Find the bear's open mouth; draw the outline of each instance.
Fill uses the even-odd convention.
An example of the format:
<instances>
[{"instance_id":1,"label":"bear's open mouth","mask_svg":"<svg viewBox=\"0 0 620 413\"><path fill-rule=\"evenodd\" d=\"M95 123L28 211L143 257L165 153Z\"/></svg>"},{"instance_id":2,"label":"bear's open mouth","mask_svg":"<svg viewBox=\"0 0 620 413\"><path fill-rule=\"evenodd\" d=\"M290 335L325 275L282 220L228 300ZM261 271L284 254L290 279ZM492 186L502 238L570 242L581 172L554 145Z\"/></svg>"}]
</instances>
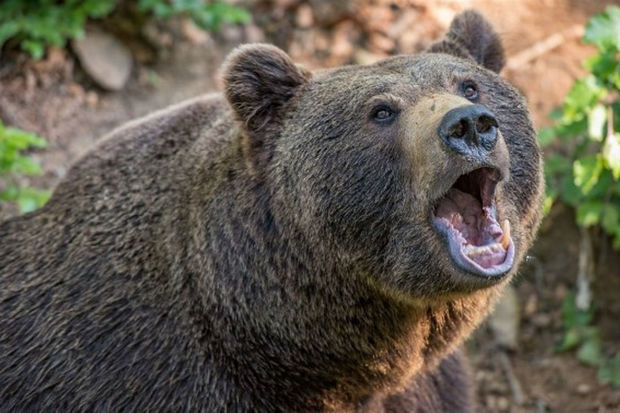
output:
<instances>
[{"instance_id":1,"label":"bear's open mouth","mask_svg":"<svg viewBox=\"0 0 620 413\"><path fill-rule=\"evenodd\" d=\"M438 232L446 238L450 254L457 265L468 272L479 275L492 276L504 274L512 268L514 256L514 246L510 234L510 224L508 220L504 220L501 225L498 221L495 199L495 191L497 184L501 179L501 174L496 168L483 167L461 176L457 180L444 196L437 201L432 219L434 225Z\"/></svg>"}]
</instances>

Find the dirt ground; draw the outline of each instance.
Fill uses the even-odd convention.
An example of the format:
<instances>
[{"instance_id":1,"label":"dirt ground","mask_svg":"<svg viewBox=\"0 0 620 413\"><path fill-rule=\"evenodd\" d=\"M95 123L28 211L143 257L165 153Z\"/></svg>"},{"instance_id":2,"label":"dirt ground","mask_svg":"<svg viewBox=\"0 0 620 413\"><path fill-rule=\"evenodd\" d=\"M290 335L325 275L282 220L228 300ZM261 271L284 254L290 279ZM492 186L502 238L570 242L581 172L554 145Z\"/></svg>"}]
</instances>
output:
<instances>
[{"instance_id":1,"label":"dirt ground","mask_svg":"<svg viewBox=\"0 0 620 413\"><path fill-rule=\"evenodd\" d=\"M24 182L32 185L51 188L62 178L73 161L87 150L104 134L126 121L193 96L218 89L218 67L228 51L237 44L249 41L270 41L286 49L295 59L311 68L354 63L368 63L388 55L418 52L442 34L457 11L472 7L484 12L502 36L508 55L508 66L502 73L527 96L536 126L547 125L547 113L562 101L574 79L583 73L580 62L593 51L579 42L579 32L588 17L615 1L582 0L367 0L332 2L317 0L256 0L245 2L255 21L246 27L227 27L215 35L205 36L187 28L185 22L173 22L167 29L172 35L172 42L154 55L142 46L127 41L137 59L129 86L117 93L104 92L91 82L71 54L60 50L51 51L45 60L33 63L17 57L3 56L0 62L0 117L6 123L36 132L48 138L50 147L33 155L43 164L44 175ZM560 304L573 285L576 277L579 233L573 222L572 211L557 206L545 220L538 240L514 285L519 297L521 321L517 349L512 351L501 350L486 325L482 326L467 345L474 366L480 412L620 412L620 390L597 383L595 370L579 363L573 354L554 354L553 346L561 337ZM597 325L601 326L608 355L620 354L620 270L620 252L612 251L596 239L597 277L594 284L597 312ZM12 216L14 210L0 207L0 217Z\"/></svg>"}]
</instances>

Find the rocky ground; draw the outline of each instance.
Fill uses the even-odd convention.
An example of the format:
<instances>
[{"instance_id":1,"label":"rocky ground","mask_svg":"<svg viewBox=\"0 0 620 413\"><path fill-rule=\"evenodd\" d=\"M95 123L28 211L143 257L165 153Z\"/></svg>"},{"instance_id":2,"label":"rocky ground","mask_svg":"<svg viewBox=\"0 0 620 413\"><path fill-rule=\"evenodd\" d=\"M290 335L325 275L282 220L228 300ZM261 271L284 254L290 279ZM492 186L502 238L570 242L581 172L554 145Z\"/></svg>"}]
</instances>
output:
<instances>
[{"instance_id":1,"label":"rocky ground","mask_svg":"<svg viewBox=\"0 0 620 413\"><path fill-rule=\"evenodd\" d=\"M43 61L32 62L14 54L0 56L0 118L6 123L47 136L51 146L33 154L43 164L44 176L23 181L36 186L53 188L73 161L91 147L102 135L124 122L189 97L218 89L218 67L228 51L237 44L250 41L270 41L289 51L296 60L311 68L357 63L363 65L393 54L419 52L445 31L454 13L471 6L484 12L502 35L510 60L502 73L526 94L537 126L546 125L548 112L561 102L574 79L583 73L580 62L593 51L578 41L586 19L612 2L595 0L368 0L331 2L320 0L255 0L246 2L254 21L244 27L224 27L217 35L204 33L182 18L166 24L148 24L138 36L127 33L108 23L89 27L89 33L112 33L129 52L102 52L99 62L89 67L77 44L69 51L51 50ZM495 319L503 329L491 328L492 323L483 326L468 343L478 386L480 412L620 412L620 390L597 383L595 370L579 363L573 354L554 354L553 347L562 336L561 302L575 283L580 235L573 223L572 212L559 206L546 219L536 246ZM620 354L620 304L616 298L620 289L620 253L609 250L599 238L595 239L598 274L594 284L598 324L602 329L608 354ZM96 74L86 72L110 64L110 72L97 82ZM16 212L6 206L0 212L4 218Z\"/></svg>"}]
</instances>

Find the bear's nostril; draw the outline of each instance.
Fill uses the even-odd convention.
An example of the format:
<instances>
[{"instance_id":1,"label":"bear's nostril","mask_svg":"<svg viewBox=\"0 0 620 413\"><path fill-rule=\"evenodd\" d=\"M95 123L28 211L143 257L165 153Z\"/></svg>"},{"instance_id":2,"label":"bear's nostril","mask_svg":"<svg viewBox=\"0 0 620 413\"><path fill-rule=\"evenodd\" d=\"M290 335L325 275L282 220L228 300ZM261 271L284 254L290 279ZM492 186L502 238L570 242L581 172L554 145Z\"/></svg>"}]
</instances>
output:
<instances>
[{"instance_id":1,"label":"bear's nostril","mask_svg":"<svg viewBox=\"0 0 620 413\"><path fill-rule=\"evenodd\" d=\"M497 127L497 121L492 117L484 115L482 115L477 119L476 124L476 131L481 134L484 134L489 132L495 127Z\"/></svg>"},{"instance_id":2,"label":"bear's nostril","mask_svg":"<svg viewBox=\"0 0 620 413\"><path fill-rule=\"evenodd\" d=\"M443 116L437 131L439 136L450 149L462 154L468 154L477 153L481 150L486 151L493 149L498 137L498 121L490 110L483 106L478 104L458 107L450 110Z\"/></svg>"},{"instance_id":3,"label":"bear's nostril","mask_svg":"<svg viewBox=\"0 0 620 413\"><path fill-rule=\"evenodd\" d=\"M467 121L466 120L462 120L456 124L451 128L450 133L450 138L457 139L461 139L463 138L467 135L469 126Z\"/></svg>"}]
</instances>

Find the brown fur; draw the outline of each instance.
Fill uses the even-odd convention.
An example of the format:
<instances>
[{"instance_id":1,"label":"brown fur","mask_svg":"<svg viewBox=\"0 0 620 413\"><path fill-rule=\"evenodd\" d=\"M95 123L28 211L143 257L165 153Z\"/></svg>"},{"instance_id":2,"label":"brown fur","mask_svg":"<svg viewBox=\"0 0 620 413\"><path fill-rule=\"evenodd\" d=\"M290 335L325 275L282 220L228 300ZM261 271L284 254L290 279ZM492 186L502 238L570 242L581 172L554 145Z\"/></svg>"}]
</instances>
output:
<instances>
[{"instance_id":1,"label":"brown fur","mask_svg":"<svg viewBox=\"0 0 620 413\"><path fill-rule=\"evenodd\" d=\"M430 49L436 53L391 58L370 66L351 66L310 74L296 67L282 51L266 45L245 46L234 51L224 66L225 94L198 98L119 128L74 165L42 210L0 224L0 410L287 411L465 412L473 409L467 367L456 348L488 312L512 273L498 282L473 277L454 267L444 243L428 223L431 204L471 164L442 150L433 131L439 116L419 116L421 108L439 108L428 102L460 94L459 83L466 78L478 84L481 103L493 111L499 122L503 140L493 157L506 176L498 191L498 210L511 221L517 265L530 245L540 219L542 180L537 141L522 97L496 74L503 62L499 40L479 14L468 12L458 16L446 38ZM371 122L368 114L378 101L386 101L400 109L398 120L386 127Z\"/></svg>"}]
</instances>

